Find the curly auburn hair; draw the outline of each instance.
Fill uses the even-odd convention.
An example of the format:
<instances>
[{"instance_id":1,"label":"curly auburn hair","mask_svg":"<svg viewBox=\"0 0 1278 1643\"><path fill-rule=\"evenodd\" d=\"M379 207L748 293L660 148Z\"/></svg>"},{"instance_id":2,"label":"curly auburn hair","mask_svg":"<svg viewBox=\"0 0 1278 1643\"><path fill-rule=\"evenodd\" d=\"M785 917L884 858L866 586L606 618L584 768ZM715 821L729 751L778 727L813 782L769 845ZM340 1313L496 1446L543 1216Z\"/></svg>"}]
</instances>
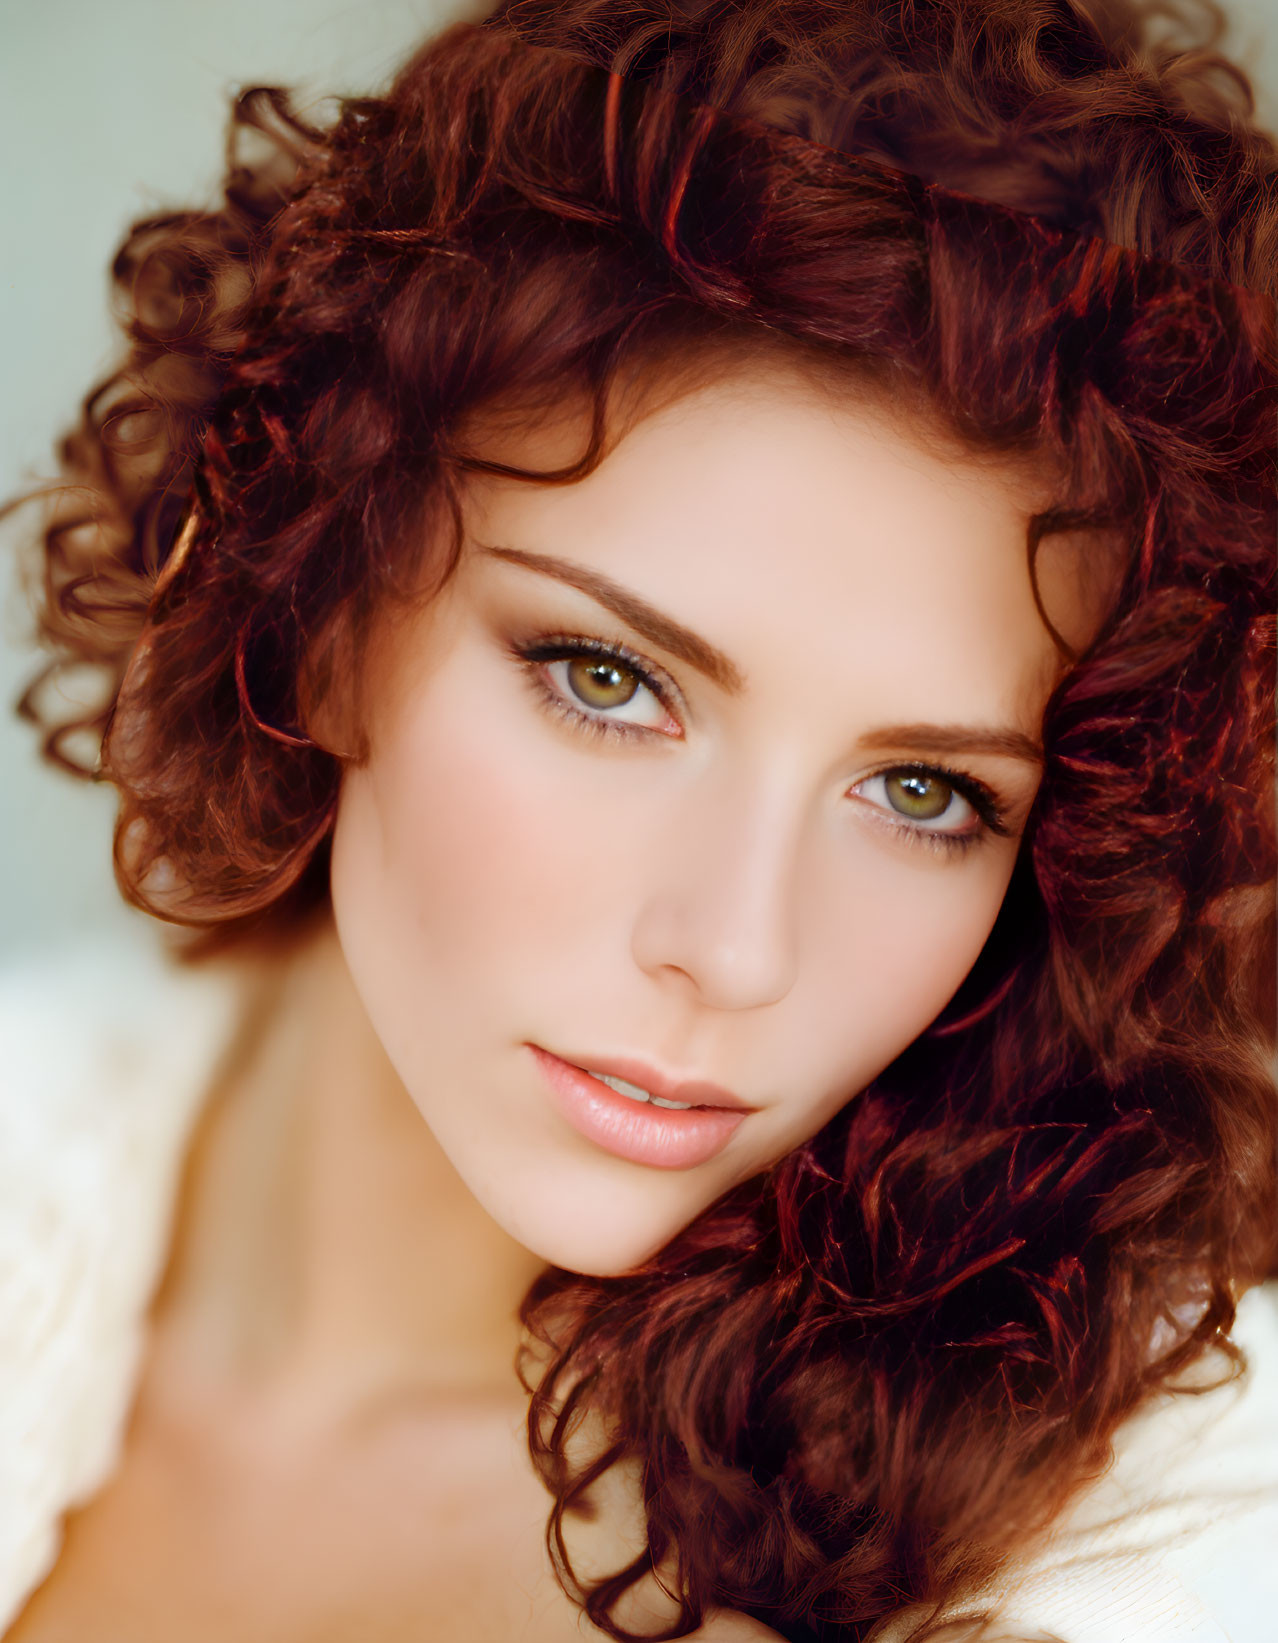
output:
<instances>
[{"instance_id":1,"label":"curly auburn hair","mask_svg":"<svg viewBox=\"0 0 1278 1643\"><path fill-rule=\"evenodd\" d=\"M1230 1329L1238 1288L1267 1270L1274 1243L1272 816L1275 330L1270 292L1278 237L1278 149L1255 125L1246 80L1217 55L1210 8L1104 0L514 0L427 43L380 98L347 100L331 127L310 127L271 89L240 97L235 130L269 142L252 164L233 148L223 206L139 222L115 262L131 350L61 446L67 478L44 530L43 633L61 663L100 665L108 682L101 713L58 720L39 681L24 700L52 758L76 767L75 736L109 726L102 768L122 794L116 865L126 896L163 917L232 939L290 926L326 895L325 854L344 762L306 734L314 706L355 671L375 613L457 562L463 477L475 468L560 484L589 474L608 450L607 393L621 372L717 337L744 349L763 336L914 393L971 449L1034 456L1062 476L1059 500L1030 533L1089 530L1118 545L1123 581L1103 625L1047 705L1044 779L1013 885L985 954L943 1019L809 1143L711 1209L640 1271L606 1280L549 1271L524 1305L549 1361L533 1388L529 1439L555 1501L548 1535L565 1581L606 1633L621 1595L653 1565L673 1571L682 1634L722 1604L805 1638L862 1637L905 1600L935 1604L994 1570L1103 1460L1116 1422ZM609 1580L575 1582L561 1525L604 1469L625 1456L641 1460L649 1545ZM594 403L592 434L579 463L547 476L502 466L466 450L468 418L496 403L533 415L571 391ZM576 1413L604 1412L613 1446L587 1464L569 1457Z\"/></svg>"}]
</instances>

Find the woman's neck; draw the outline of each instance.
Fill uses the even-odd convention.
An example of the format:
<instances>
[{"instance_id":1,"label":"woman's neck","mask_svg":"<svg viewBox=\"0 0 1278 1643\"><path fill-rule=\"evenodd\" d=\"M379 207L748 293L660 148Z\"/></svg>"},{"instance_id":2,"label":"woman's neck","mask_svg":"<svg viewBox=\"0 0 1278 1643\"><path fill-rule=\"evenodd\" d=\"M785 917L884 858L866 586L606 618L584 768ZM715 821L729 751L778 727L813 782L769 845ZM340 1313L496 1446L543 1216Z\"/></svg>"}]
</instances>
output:
<instances>
[{"instance_id":1,"label":"woman's neck","mask_svg":"<svg viewBox=\"0 0 1278 1643\"><path fill-rule=\"evenodd\" d=\"M516 1390L517 1307L542 1264L494 1223L459 1179L389 1063L357 996L330 921L326 921L283 958L247 960L247 979L260 1004L237 1057L210 1103L191 1150L170 1266L155 1309L158 1348L215 1387L272 1388L339 1408L414 1392L468 1397Z\"/></svg>"}]
</instances>

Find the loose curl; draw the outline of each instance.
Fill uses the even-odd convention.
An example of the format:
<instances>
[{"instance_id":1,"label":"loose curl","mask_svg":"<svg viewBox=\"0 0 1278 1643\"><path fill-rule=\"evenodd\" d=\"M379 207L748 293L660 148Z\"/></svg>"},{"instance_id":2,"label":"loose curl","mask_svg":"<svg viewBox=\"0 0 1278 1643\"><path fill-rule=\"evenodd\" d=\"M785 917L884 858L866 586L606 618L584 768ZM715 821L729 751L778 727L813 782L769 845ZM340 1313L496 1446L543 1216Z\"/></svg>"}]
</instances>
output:
<instances>
[{"instance_id":1,"label":"loose curl","mask_svg":"<svg viewBox=\"0 0 1278 1643\"><path fill-rule=\"evenodd\" d=\"M453 26L409 61L385 98L349 100L328 129L306 126L278 91L252 90L236 104L236 134L270 141L252 164L234 147L223 206L138 223L114 265L131 346L128 362L87 400L44 537L42 631L59 659L24 698L53 758L72 765L75 735L107 727L102 770L121 790L116 866L126 896L156 914L228 940L291 926L326 895L325 854L345 758L311 736L317 705L351 688L377 612L447 578L460 552L462 484L475 469L564 484L589 474L609 449L608 394L629 373L697 353L709 337L741 350L765 341L919 403L970 450L1039 461L1061 481L1027 548L1065 530L1109 542L1122 582L1102 627L1047 705L1045 776L1012 888L982 960L941 1020L809 1143L711 1209L639 1272L602 1280L551 1270L528 1295L524 1317L542 1351L529 1418L533 1453L555 1498L549 1541L564 1580L603 1631L624 1638L617 1601L655 1566L680 1598L679 1636L723 1604L805 1637L862 1636L906 1600L938 1605L991 1572L1104 1463L1117 1421L1229 1331L1238 1287L1264 1273L1273 1251L1272 760L1276 146L1254 126L1247 82L1214 52L1218 14L1130 0L732 0L513 0L481 25ZM640 1461L649 1542L628 1567L594 1583L573 1576L562 1527L601 1472L625 1457ZM580 461L540 476L478 455L466 433L494 405L531 417L577 394L594 410ZM44 687L68 661L104 670L102 711L58 719ZM583 1462L571 1438L584 1410L606 1417L608 1447Z\"/></svg>"}]
</instances>

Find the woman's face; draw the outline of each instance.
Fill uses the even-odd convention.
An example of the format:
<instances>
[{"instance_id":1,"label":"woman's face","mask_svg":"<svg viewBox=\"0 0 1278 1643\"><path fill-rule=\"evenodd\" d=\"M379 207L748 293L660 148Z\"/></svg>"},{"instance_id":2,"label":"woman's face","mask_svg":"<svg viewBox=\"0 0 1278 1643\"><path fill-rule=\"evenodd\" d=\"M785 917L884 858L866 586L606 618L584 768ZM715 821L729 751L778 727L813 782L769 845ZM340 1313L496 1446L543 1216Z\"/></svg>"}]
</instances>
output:
<instances>
[{"instance_id":1,"label":"woman's face","mask_svg":"<svg viewBox=\"0 0 1278 1643\"><path fill-rule=\"evenodd\" d=\"M345 776L334 843L332 889L339 934L356 987L394 1067L456 1169L496 1222L545 1260L587 1273L618 1273L643 1261L729 1188L764 1169L817 1130L935 1019L969 970L995 921L1039 778L1035 741L1060 656L1036 611L1025 560L1027 518L1043 501L1024 479L929 448L863 399L835 397L785 368L744 368L639 422L586 481L549 487L484 477L469 484L466 550L456 576L431 608L386 623L362 681L371 756ZM580 427L528 438L513 460L552 467L580 451Z\"/></svg>"}]
</instances>

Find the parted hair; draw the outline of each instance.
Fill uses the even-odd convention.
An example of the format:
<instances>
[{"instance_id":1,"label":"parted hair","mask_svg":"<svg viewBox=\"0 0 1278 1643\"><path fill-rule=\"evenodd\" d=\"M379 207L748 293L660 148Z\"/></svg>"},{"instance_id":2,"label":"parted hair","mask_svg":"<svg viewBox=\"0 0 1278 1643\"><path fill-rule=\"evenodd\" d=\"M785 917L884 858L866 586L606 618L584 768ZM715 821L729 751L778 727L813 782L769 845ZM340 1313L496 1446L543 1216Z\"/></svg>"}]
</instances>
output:
<instances>
[{"instance_id":1,"label":"parted hair","mask_svg":"<svg viewBox=\"0 0 1278 1643\"><path fill-rule=\"evenodd\" d=\"M1273 949L1274 267L1278 235L1278 150L1256 123L1246 79L1216 53L1212 7L1102 0L515 0L426 42L382 96L345 99L326 123L305 121L280 90L256 88L238 98L222 202L137 222L115 260L128 357L87 399L39 534L40 624L54 661L23 699L55 761L98 771L120 789L116 871L130 900L223 944L290 929L326 897L325 853L348 749L313 735L317 705L355 686L377 614L444 581L457 561L467 472L572 484L607 455L609 393L622 377L767 345L915 402L970 451L1043 463L1060 492L1032 524L1025 551L1063 530L1103 542L1117 573L1100 630L1070 662L1045 711L1045 776L1007 900L981 960L943 1017L810 1142L712 1208L639 1271L608 1279L548 1271L524 1303L539 1348L528 1431L553 1500L548 1535L565 1583L614 1637L621 1594L656 1564L679 1595L683 1631L716 1604L751 1613L795 1638L860 1638L907 1600L935 1606L993 1571L1104 1463L1116 1423L1230 1330L1238 1288L1266 1271L1274 1243ZM649 1543L627 1568L589 1582L572 1571L561 1527L606 1467L639 1461ZM534 418L573 394L593 409L579 462L533 475L467 443L482 414ZM88 663L106 683L99 707L71 713L49 685ZM603 1415L611 1446L582 1461L569 1440L583 1409Z\"/></svg>"}]
</instances>

